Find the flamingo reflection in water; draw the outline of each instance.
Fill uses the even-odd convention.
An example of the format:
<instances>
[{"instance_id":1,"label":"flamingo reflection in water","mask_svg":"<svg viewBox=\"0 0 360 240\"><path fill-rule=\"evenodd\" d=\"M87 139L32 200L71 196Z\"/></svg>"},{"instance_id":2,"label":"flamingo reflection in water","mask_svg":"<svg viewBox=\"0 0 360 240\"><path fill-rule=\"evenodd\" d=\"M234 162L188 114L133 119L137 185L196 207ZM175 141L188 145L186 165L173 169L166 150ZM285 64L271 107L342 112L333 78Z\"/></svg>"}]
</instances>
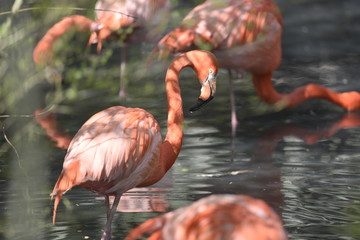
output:
<instances>
[{"instance_id":1,"label":"flamingo reflection in water","mask_svg":"<svg viewBox=\"0 0 360 240\"><path fill-rule=\"evenodd\" d=\"M290 139L296 138L296 146L311 150L304 153L300 152L300 156L315 156L320 152L316 151L312 151L309 145L316 146L320 142L329 140L332 141L332 136L341 131L345 131L351 135L359 129L360 125L360 113L357 112L345 113L333 120L326 120L316 118L307 124L285 123L281 123L275 126L268 127L264 129L264 123L258 119L251 120L251 131L242 131L247 137L239 139L235 146L238 151L229 153L234 160L219 166L216 158L211 161L206 161L207 167L201 173L197 174L198 180L192 184L201 186L193 187L193 191L210 192L214 194L235 193L239 193L265 200L274 210L277 214L282 215L284 203L282 170L288 166L287 157L283 161L279 162L279 157L287 154L277 148L279 141L285 138ZM265 117L264 122L269 123L269 117ZM282 149L287 147L288 142L285 142ZM258 133L257 129L262 129Z\"/></svg>"},{"instance_id":2,"label":"flamingo reflection in water","mask_svg":"<svg viewBox=\"0 0 360 240\"><path fill-rule=\"evenodd\" d=\"M147 234L151 235L148 239L157 240L167 239L178 240L186 239L191 240L209 240L220 239L229 240L233 239L260 240L283 240L287 239L287 235L283 227L280 219L275 213L264 201L243 195L235 195L226 194L222 195L212 195L202 199L190 205L165 214L146 221L131 231L126 238L126 240L131 240L140 238Z\"/></svg>"},{"instance_id":3,"label":"flamingo reflection in water","mask_svg":"<svg viewBox=\"0 0 360 240\"><path fill-rule=\"evenodd\" d=\"M279 218L265 202L245 195L214 195L200 200L187 207L184 207L146 221L131 231L125 240L132 240L141 238L145 236L153 240L171 239L175 240L180 239L254 239L258 240L265 239L287 239L286 233L283 228ZM315 144L319 139L331 136L341 129L360 126L360 114L348 113L338 120L320 129L313 130L302 127L287 124L271 129L260 138L254 155L252 161L255 164L272 159L272 152L278 141L285 136L295 136L303 140L308 144ZM217 185L216 189L226 189L231 192L230 187L242 192L242 188L238 186L242 183L229 185L228 183L222 179L218 182L213 178L207 176L207 180L211 186ZM282 198L281 188L277 188L271 189L275 192L263 191L254 192L254 188L251 188L252 194L259 195L266 193L274 198L277 204ZM260 186L261 189L268 189L268 183L281 182L279 171L273 170L271 174L268 178L264 178L267 182L265 186L258 183L253 183ZM214 188L202 188L203 191L210 191L214 192ZM224 184L224 181L227 185L222 187L219 183Z\"/></svg>"},{"instance_id":4,"label":"flamingo reflection in water","mask_svg":"<svg viewBox=\"0 0 360 240\"><path fill-rule=\"evenodd\" d=\"M330 139L341 130L360 127L360 113L355 112L353 113L344 113L336 119L327 121L317 119L309 123L314 127L307 126L303 124L301 125L294 123L281 124L271 127L266 130L255 140L256 144L252 147L251 162L251 169L253 173L243 176L242 181L235 181L231 179L234 184L225 186L224 183L219 182L219 189L227 187L231 191L240 191L245 194L249 194L252 196L266 200L280 216L284 205L283 192L283 182L280 165L287 166L287 162L278 163L279 153L275 150L282 139L291 137L297 139L295 143L306 148L311 147L308 145L316 146L322 140ZM317 153L310 150L309 155L316 155ZM213 177L210 181L214 181ZM210 189L202 189L206 191ZM241 183L246 181L246 184ZM299 142L301 139L303 143ZM274 150L276 154L274 155Z\"/></svg>"},{"instance_id":5,"label":"flamingo reflection in water","mask_svg":"<svg viewBox=\"0 0 360 240\"><path fill-rule=\"evenodd\" d=\"M183 134L182 126L183 120L182 100L178 81L180 72L185 67L193 68L202 86L198 102L191 108L191 112L197 110L211 100L216 92L216 77L218 69L216 59L211 53L204 51L191 51L177 57L170 65L167 71L165 80L168 105L168 130L164 143L162 139L159 125L150 113L138 108L127 108L119 106L109 108L94 115L82 126L71 142L66 155L61 173L51 195L55 199L53 217L53 223L56 217L56 210L62 195L73 187L79 185L93 192L104 195L107 208L107 220L102 239L111 239L111 226L113 217L123 193L132 188L152 185L160 180L171 167L175 161L181 149ZM109 199L110 194L115 196L114 202L110 208Z\"/></svg>"},{"instance_id":6,"label":"flamingo reflection in water","mask_svg":"<svg viewBox=\"0 0 360 240\"><path fill-rule=\"evenodd\" d=\"M272 83L272 74L280 65L282 56L281 39L283 25L281 13L277 5L271 0L207 0L193 9L184 19L180 25L161 39L151 55L150 60L158 53L160 58L166 58L171 54L187 51L193 49L205 49L213 52L218 59L220 67L229 70L229 83L231 110L231 118L233 134L237 124L233 86L230 70L240 72L244 70L251 73L256 92L263 101L276 106L278 110L295 106L310 98L320 98L325 99L349 111L360 110L360 93L355 91L340 93L335 92L325 87L314 84L310 84L296 89L292 93L284 94L277 92Z\"/></svg>"},{"instance_id":7,"label":"flamingo reflection in water","mask_svg":"<svg viewBox=\"0 0 360 240\"><path fill-rule=\"evenodd\" d=\"M45 129L47 136L49 136L51 140L55 142L57 147L61 149L67 150L70 144L72 138L63 131L57 122L55 113L47 113L42 109L38 109L37 111L36 109L34 116L37 123L44 129Z\"/></svg>"},{"instance_id":8,"label":"flamingo reflection in water","mask_svg":"<svg viewBox=\"0 0 360 240\"><path fill-rule=\"evenodd\" d=\"M161 181L150 187L133 188L124 193L120 200L120 202L116 210L118 212L166 212L169 207L169 202L165 198L166 193L165 188L158 187ZM112 205L115 199L112 195L109 199L110 205ZM97 197L96 200L103 200L105 197ZM166 174L163 179L166 178Z\"/></svg>"},{"instance_id":9,"label":"flamingo reflection in water","mask_svg":"<svg viewBox=\"0 0 360 240\"><path fill-rule=\"evenodd\" d=\"M57 39L72 29L85 32L91 32L88 45L97 43L97 51L100 52L102 48L104 39L120 39L124 42L121 53L120 78L124 78L125 74L126 54L126 44L144 42L153 42L157 40L165 28L164 19L167 19L169 12L169 0L98 0L95 6L95 10L96 20L94 21L84 16L78 15L74 15L66 17L50 28L36 46L33 52L33 59L36 64L50 63L52 58L52 49ZM120 81L120 95L125 97L125 81Z\"/></svg>"},{"instance_id":10,"label":"flamingo reflection in water","mask_svg":"<svg viewBox=\"0 0 360 240\"><path fill-rule=\"evenodd\" d=\"M354 112L346 113L339 119L332 122L328 124L321 123L321 127L317 127L316 129L309 129L293 124L287 124L276 127L271 128L264 134L260 138L258 142L257 149L254 153L255 159L260 159L264 158L267 159L271 158L273 152L279 141L285 137L292 136L297 138L303 140L306 144L311 145L317 144L320 139L328 138L332 136L340 130L348 128L360 127L360 113Z\"/></svg>"}]
</instances>

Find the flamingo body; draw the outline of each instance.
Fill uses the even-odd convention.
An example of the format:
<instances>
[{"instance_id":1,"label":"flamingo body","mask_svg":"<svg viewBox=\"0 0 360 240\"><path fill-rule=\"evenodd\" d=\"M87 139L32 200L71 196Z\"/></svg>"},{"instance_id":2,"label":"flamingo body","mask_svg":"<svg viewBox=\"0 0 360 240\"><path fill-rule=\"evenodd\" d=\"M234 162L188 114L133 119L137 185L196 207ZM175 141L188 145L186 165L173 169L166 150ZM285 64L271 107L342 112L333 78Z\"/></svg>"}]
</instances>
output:
<instances>
[{"instance_id":1,"label":"flamingo body","mask_svg":"<svg viewBox=\"0 0 360 240\"><path fill-rule=\"evenodd\" d=\"M95 9L104 9L109 11L95 11L96 15L96 23L93 23L92 30L99 30L98 35L97 33L99 39L103 39L109 36L109 34L123 28L134 28L134 31L130 31L125 40L127 42L142 42L140 41L152 42L161 34L164 29L163 19L167 18L169 13L169 1L167 0L122 0L100 0L95 4Z\"/></svg>"},{"instance_id":2,"label":"flamingo body","mask_svg":"<svg viewBox=\"0 0 360 240\"><path fill-rule=\"evenodd\" d=\"M78 185L96 193L105 195L107 207L107 221L102 239L111 239L111 223L122 194L131 188L148 186L160 180L171 167L175 161L181 149L183 134L182 126L183 120L182 102L178 80L180 72L185 67L193 68L202 86L200 95L197 103L193 109L197 109L212 99L216 92L216 84L215 80L218 68L217 61L213 54L203 51L191 51L179 56L170 64L165 78L168 107L168 130L165 140L162 141L159 125L151 114L142 109L136 108L127 108L119 106L109 108L94 115L82 126L71 142L64 160L63 169L53 190L51 196L55 198L53 218L55 224L57 206L63 194L73 187ZM115 195L115 199L110 210L109 195Z\"/></svg>"},{"instance_id":3,"label":"flamingo body","mask_svg":"<svg viewBox=\"0 0 360 240\"><path fill-rule=\"evenodd\" d=\"M78 173L73 183L75 185L81 185L94 192L101 194L115 194L117 191L124 192L147 181L149 177L157 174L152 171L153 167L159 168L159 163L155 160L159 158L162 139L160 132L160 128L154 117L143 109L135 108L127 108L120 106L115 106L102 111L94 115L87 121L83 125L73 139L68 149L63 166L64 171L75 171Z\"/></svg>"},{"instance_id":4,"label":"flamingo body","mask_svg":"<svg viewBox=\"0 0 360 240\"><path fill-rule=\"evenodd\" d=\"M233 240L237 239L250 240L284 240L288 238L279 218L267 204L261 200L243 195L234 195L226 194L224 195L213 195L202 199L186 207L181 208L163 215L146 221L131 231L127 236L126 240L138 239L146 234L150 234L149 239L156 240L170 239L177 240L181 240L185 239L192 240Z\"/></svg>"},{"instance_id":5,"label":"flamingo body","mask_svg":"<svg viewBox=\"0 0 360 240\"><path fill-rule=\"evenodd\" d=\"M186 51L190 49L203 48L214 52L219 61L219 66L223 68L230 69L246 70L253 72L266 73L278 67L281 60L281 44L282 20L279 9L272 1L268 0L254 1L256 0L226 1L208 0L193 9L183 20L179 27L169 33L159 41L158 48L162 54L167 53L173 53Z\"/></svg>"}]
</instances>

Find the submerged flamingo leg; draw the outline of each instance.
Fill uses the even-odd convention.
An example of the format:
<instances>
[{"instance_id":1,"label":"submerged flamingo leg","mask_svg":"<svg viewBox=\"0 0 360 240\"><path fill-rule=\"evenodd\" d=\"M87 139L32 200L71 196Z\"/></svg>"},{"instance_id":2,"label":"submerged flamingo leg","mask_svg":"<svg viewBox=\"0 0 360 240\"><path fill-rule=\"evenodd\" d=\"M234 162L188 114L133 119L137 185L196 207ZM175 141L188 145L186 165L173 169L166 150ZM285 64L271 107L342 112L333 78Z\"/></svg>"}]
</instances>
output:
<instances>
[{"instance_id":1,"label":"submerged flamingo leg","mask_svg":"<svg viewBox=\"0 0 360 240\"><path fill-rule=\"evenodd\" d=\"M121 195L123 194L120 194L116 195L112 206L110 210L110 205L108 201L108 195L106 201L109 207L107 213L107 220L103 234L101 240L107 240L111 239L111 229L112 221L114 214L116 211L118 205L120 201Z\"/></svg>"},{"instance_id":2,"label":"submerged flamingo leg","mask_svg":"<svg viewBox=\"0 0 360 240\"><path fill-rule=\"evenodd\" d=\"M231 74L231 70L228 70L228 72L229 78L228 78L230 98L231 112L231 118L232 134L233 138L235 135L236 129L238 122L236 114L236 110L235 99L233 85L233 79Z\"/></svg>"}]
</instances>

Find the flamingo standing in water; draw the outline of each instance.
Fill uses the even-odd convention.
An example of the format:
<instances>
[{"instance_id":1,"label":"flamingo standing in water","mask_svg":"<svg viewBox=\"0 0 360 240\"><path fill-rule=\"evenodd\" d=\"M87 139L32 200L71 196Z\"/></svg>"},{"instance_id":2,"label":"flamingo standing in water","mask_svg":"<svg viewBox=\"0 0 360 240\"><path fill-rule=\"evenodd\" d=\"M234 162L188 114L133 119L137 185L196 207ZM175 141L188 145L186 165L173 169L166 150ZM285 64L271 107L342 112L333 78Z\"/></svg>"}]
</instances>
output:
<instances>
[{"instance_id":1,"label":"flamingo standing in water","mask_svg":"<svg viewBox=\"0 0 360 240\"><path fill-rule=\"evenodd\" d=\"M126 44L131 43L138 43L143 41L150 42L156 41L165 28L164 20L169 14L169 0L98 0L95 6L96 22L81 15L74 15L66 17L52 27L48 31L36 46L33 52L33 59L36 64L47 63L51 62L52 48L56 40L68 31L74 27L81 31L91 32L89 44L97 43L97 51L101 52L103 41L107 39L121 38L125 45L122 44L120 71L120 79L124 78L126 59ZM126 85L124 81L120 81L120 91L119 95L123 97L126 93L125 87Z\"/></svg>"},{"instance_id":2,"label":"flamingo standing in water","mask_svg":"<svg viewBox=\"0 0 360 240\"><path fill-rule=\"evenodd\" d=\"M241 71L245 70L251 73L256 91L260 98L267 103L275 105L280 109L292 107L310 98L322 98L330 101L349 111L360 109L360 94L354 91L342 93L338 93L324 87L314 84L310 84L296 89L288 94L279 94L272 85L272 73L279 67L281 60L281 38L283 25L280 11L277 5L271 0L208 0L193 9L184 19L180 25L161 39L151 55L159 53L160 57L166 57L170 54L196 49L205 49L213 52L219 61L219 67L229 70L229 83L233 134L237 124L232 80L230 73L230 69Z\"/></svg>"},{"instance_id":3,"label":"flamingo standing in water","mask_svg":"<svg viewBox=\"0 0 360 240\"><path fill-rule=\"evenodd\" d=\"M174 163L181 149L183 134L182 126L183 120L182 101L178 79L181 70L186 67L193 68L202 86L200 96L196 104L190 110L195 111L212 99L216 92L216 77L218 69L216 58L210 52L196 50L178 56L170 65L167 71L165 80L168 106L168 130L164 143L162 139L159 125L151 114L142 109L136 108L127 108L120 106L111 107L92 116L80 129L71 142L64 161L62 171L51 194L55 199L53 214L53 220L55 224L56 210L63 194L73 187L79 185L93 192L105 195L107 210L107 220L102 240L111 239L111 227L112 219L122 194L132 188L152 185L161 179ZM109 202L109 195L116 195L111 209Z\"/></svg>"},{"instance_id":4,"label":"flamingo standing in water","mask_svg":"<svg viewBox=\"0 0 360 240\"><path fill-rule=\"evenodd\" d=\"M140 238L147 234L150 234L149 239L156 240L163 240L167 239L178 240L212 240L217 239L230 240L234 239L255 240L283 240L288 239L285 231L279 218L267 204L261 200L244 195L235 195L225 194L223 195L212 195L202 199L186 207L165 214L146 221L131 231L126 238L126 240L132 240Z\"/></svg>"}]
</instances>

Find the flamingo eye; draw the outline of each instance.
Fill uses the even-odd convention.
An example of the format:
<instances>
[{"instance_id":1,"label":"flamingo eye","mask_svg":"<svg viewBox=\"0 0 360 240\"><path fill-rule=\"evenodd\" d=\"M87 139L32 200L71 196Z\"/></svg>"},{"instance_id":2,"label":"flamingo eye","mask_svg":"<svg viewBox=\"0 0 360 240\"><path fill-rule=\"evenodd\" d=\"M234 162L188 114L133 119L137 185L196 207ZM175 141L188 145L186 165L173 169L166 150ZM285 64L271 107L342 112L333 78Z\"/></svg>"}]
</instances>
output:
<instances>
[{"instance_id":1,"label":"flamingo eye","mask_svg":"<svg viewBox=\"0 0 360 240\"><path fill-rule=\"evenodd\" d=\"M203 83L202 82L203 87L206 83L209 83L212 88L213 83L216 81L216 74L215 74L213 69L211 68L210 67L208 71L209 73L207 77Z\"/></svg>"}]
</instances>

